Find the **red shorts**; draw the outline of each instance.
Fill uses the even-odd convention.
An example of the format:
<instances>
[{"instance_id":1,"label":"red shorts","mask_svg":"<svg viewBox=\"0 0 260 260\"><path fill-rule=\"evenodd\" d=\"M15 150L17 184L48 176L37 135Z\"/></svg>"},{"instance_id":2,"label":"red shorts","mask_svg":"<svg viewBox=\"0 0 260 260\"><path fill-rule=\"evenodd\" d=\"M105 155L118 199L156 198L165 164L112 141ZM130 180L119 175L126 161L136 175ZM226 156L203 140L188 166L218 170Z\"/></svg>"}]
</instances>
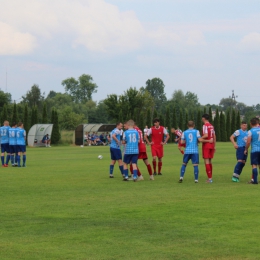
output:
<instances>
[{"instance_id":1,"label":"red shorts","mask_svg":"<svg viewBox=\"0 0 260 260\"><path fill-rule=\"evenodd\" d=\"M203 158L206 159L212 159L214 157L215 149L207 149L203 148L202 150Z\"/></svg>"},{"instance_id":2,"label":"red shorts","mask_svg":"<svg viewBox=\"0 0 260 260\"><path fill-rule=\"evenodd\" d=\"M163 156L163 145L152 145L151 148L152 155L153 157L156 156L159 158L162 158Z\"/></svg>"},{"instance_id":3,"label":"red shorts","mask_svg":"<svg viewBox=\"0 0 260 260\"><path fill-rule=\"evenodd\" d=\"M139 152L138 159L147 159L148 157L146 152Z\"/></svg>"}]
</instances>

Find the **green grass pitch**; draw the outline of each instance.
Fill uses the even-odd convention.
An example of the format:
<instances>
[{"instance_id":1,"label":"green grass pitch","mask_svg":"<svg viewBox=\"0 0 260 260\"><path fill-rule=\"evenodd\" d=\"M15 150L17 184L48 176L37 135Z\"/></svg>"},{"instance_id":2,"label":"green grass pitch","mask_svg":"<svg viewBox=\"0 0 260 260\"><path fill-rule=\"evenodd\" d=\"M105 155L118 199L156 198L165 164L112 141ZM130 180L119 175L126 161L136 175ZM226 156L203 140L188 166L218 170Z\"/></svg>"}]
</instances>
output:
<instances>
[{"instance_id":1,"label":"green grass pitch","mask_svg":"<svg viewBox=\"0 0 260 260\"><path fill-rule=\"evenodd\" d=\"M0 168L0 260L29 259L36 260L95 259L225 259L259 259L260 255L259 243L260 215L260 186L245 184L250 179L251 169L249 162L244 168L240 183L232 183L231 178L236 160L235 151L230 143L217 143L217 151L213 164L213 184L205 184L206 176L203 163L201 159L199 183L195 184L193 178L193 166L189 164L182 184L178 183L182 157L175 145L166 145L162 176L155 176L155 181L150 181L143 162L138 162L146 181L136 182L123 182L117 166L114 171L115 179L108 179L108 173L110 160L109 147L60 147L27 149L27 168ZM97 160L99 154L104 156L103 160ZM150 156L150 147L147 152Z\"/></svg>"}]
</instances>

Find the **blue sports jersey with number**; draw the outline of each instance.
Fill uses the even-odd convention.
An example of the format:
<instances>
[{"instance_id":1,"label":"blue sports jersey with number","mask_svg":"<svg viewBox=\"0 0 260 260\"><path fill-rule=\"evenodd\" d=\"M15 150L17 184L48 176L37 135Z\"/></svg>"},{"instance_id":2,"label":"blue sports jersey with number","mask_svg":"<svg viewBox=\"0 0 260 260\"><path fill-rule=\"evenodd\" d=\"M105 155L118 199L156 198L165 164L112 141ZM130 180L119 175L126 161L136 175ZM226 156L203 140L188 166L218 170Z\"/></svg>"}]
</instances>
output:
<instances>
[{"instance_id":1,"label":"blue sports jersey with number","mask_svg":"<svg viewBox=\"0 0 260 260\"><path fill-rule=\"evenodd\" d=\"M255 127L251 128L248 132L248 137L251 137L251 153L258 152L260 152L260 128L258 127Z\"/></svg>"},{"instance_id":2,"label":"blue sports jersey with number","mask_svg":"<svg viewBox=\"0 0 260 260\"><path fill-rule=\"evenodd\" d=\"M9 130L10 126L3 126L0 128L2 130L0 131L1 137L1 144L4 144L9 143Z\"/></svg>"},{"instance_id":3,"label":"blue sports jersey with number","mask_svg":"<svg viewBox=\"0 0 260 260\"><path fill-rule=\"evenodd\" d=\"M10 128L9 131L9 145L16 145L17 143L17 139L16 135L17 131L17 128Z\"/></svg>"},{"instance_id":4,"label":"blue sports jersey with number","mask_svg":"<svg viewBox=\"0 0 260 260\"><path fill-rule=\"evenodd\" d=\"M25 130L21 128L17 128L16 137L17 141L17 145L25 145L26 130L25 132Z\"/></svg>"},{"instance_id":5,"label":"blue sports jersey with number","mask_svg":"<svg viewBox=\"0 0 260 260\"><path fill-rule=\"evenodd\" d=\"M248 134L248 132L246 131L244 131L241 129L237 130L233 133L233 136L237 138L237 143L238 147L245 147L246 145Z\"/></svg>"},{"instance_id":6,"label":"blue sports jersey with number","mask_svg":"<svg viewBox=\"0 0 260 260\"><path fill-rule=\"evenodd\" d=\"M138 154L139 152L138 146L139 136L138 131L137 131L134 129L130 129L125 131L123 139L126 143L125 152L125 154Z\"/></svg>"},{"instance_id":7,"label":"blue sports jersey with number","mask_svg":"<svg viewBox=\"0 0 260 260\"><path fill-rule=\"evenodd\" d=\"M113 130L112 131L110 135L111 137L111 142L110 146L111 148L120 149L120 143L119 144L114 140L112 136L115 134L117 139L118 139L119 143L120 141L121 132L122 131L117 128L116 128Z\"/></svg>"},{"instance_id":8,"label":"blue sports jersey with number","mask_svg":"<svg viewBox=\"0 0 260 260\"><path fill-rule=\"evenodd\" d=\"M199 131L195 129L188 129L182 133L182 135L181 139L184 140L185 140L186 144L185 154L197 154L199 153L198 148L198 138L200 138L201 137Z\"/></svg>"}]
</instances>

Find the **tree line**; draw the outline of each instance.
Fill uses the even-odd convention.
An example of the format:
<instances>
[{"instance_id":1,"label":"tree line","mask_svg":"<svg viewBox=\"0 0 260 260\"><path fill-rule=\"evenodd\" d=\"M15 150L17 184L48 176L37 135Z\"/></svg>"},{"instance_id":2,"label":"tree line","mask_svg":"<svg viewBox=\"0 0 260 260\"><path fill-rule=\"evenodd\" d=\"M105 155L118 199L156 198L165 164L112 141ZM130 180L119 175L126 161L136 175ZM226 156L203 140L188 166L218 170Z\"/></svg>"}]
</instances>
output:
<instances>
[{"instance_id":1,"label":"tree line","mask_svg":"<svg viewBox=\"0 0 260 260\"><path fill-rule=\"evenodd\" d=\"M238 121L241 120L240 115L248 122L250 118L260 114L260 104L249 106L229 98L222 98L218 104L209 104L203 105L199 103L198 95L190 91L185 93L181 90L174 90L172 96L167 99L164 89L165 87L164 82L159 78L148 79L143 86L139 88L133 87L129 88L121 94L110 93L104 100L97 102L92 100L92 95L97 92L98 86L94 83L93 79L90 75L84 74L77 79L71 77L64 80L60 83L64 86L64 93L51 91L46 95L41 90L39 86L35 84L23 95L20 102L12 102L10 93L6 93L0 90L0 118L2 123L3 120L14 121L23 121L27 132L34 123L52 123L55 125L56 137L53 143L58 142L60 137L59 130L74 130L77 125L89 123L114 123L117 121L124 121L130 118L134 119L142 129L146 125L151 126L152 122L152 118L159 117L162 122L161 123L169 128L179 126L182 130L186 128L186 124L188 120L194 120L198 129L201 130L201 116L206 110L211 116L213 111L216 115L212 121L215 128L218 140L223 141L227 140L232 131L238 127Z\"/></svg>"}]
</instances>

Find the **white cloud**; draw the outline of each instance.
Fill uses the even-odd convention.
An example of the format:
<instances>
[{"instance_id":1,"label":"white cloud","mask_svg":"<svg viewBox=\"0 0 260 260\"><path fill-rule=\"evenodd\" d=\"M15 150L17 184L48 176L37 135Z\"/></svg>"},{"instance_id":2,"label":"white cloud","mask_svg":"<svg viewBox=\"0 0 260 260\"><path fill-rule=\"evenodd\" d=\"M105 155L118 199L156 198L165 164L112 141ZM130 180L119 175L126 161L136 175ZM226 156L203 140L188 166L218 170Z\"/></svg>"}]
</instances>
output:
<instances>
[{"instance_id":1,"label":"white cloud","mask_svg":"<svg viewBox=\"0 0 260 260\"><path fill-rule=\"evenodd\" d=\"M50 0L41 1L29 0L25 1L9 0L4 0L0 10L0 21L20 29L20 31L27 31L31 34L38 37L38 41L42 40L50 40L56 37L61 37L57 40L63 39L75 47L82 45L91 51L104 52L127 51L135 49L140 46L144 32L142 25L133 12L122 12L114 5L109 4L102 0L58 0L54 1Z\"/></svg>"},{"instance_id":2,"label":"white cloud","mask_svg":"<svg viewBox=\"0 0 260 260\"><path fill-rule=\"evenodd\" d=\"M260 50L260 33L254 32L253 32L244 36L240 42L240 46L243 50L254 51Z\"/></svg>"},{"instance_id":3,"label":"white cloud","mask_svg":"<svg viewBox=\"0 0 260 260\"><path fill-rule=\"evenodd\" d=\"M0 43L0 55L17 55L26 54L30 52L34 49L35 45L35 39L31 34L27 33L22 33L18 31L13 27L0 21L0 36L1 34Z\"/></svg>"}]
</instances>

